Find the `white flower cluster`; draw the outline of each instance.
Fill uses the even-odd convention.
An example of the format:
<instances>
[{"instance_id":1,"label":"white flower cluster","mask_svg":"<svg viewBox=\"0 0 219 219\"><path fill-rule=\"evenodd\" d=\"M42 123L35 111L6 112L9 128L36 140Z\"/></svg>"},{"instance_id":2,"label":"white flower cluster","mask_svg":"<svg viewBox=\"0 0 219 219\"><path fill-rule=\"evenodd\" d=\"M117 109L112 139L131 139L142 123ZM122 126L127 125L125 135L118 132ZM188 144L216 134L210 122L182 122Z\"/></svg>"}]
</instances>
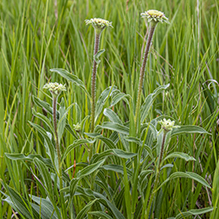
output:
<instances>
[{"instance_id":1,"label":"white flower cluster","mask_svg":"<svg viewBox=\"0 0 219 219\"><path fill-rule=\"evenodd\" d=\"M170 119L166 120L165 118L162 120L158 122L161 124L161 128L165 130L164 131L168 132L172 130L174 128L179 128L179 126L174 126L175 122L176 121L171 121Z\"/></svg>"},{"instance_id":2,"label":"white flower cluster","mask_svg":"<svg viewBox=\"0 0 219 219\"><path fill-rule=\"evenodd\" d=\"M97 29L102 30L106 27L112 27L113 29L112 22L110 22L107 20L106 20L99 18L93 18L89 20L85 20L86 24L86 25L90 24L94 25L92 26Z\"/></svg>"},{"instance_id":3,"label":"white flower cluster","mask_svg":"<svg viewBox=\"0 0 219 219\"><path fill-rule=\"evenodd\" d=\"M148 20L148 22L154 21L155 22L168 22L168 18L166 17L165 16L163 12L156 10L147 10L149 11L145 11L144 13L141 13L141 15L144 19L146 17Z\"/></svg>"},{"instance_id":4,"label":"white flower cluster","mask_svg":"<svg viewBox=\"0 0 219 219\"><path fill-rule=\"evenodd\" d=\"M47 89L53 94L57 96L62 92L60 91L66 91L66 89L65 85L60 84L56 82L54 83L48 83L44 85L43 89Z\"/></svg>"}]
</instances>

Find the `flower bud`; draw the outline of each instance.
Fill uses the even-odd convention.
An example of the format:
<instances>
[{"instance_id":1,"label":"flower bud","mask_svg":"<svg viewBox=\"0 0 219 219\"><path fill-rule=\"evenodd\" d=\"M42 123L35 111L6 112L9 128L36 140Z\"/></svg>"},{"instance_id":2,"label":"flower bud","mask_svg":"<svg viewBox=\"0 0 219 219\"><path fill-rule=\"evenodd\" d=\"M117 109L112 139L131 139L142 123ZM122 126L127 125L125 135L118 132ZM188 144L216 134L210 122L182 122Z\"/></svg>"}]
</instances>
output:
<instances>
[{"instance_id":1,"label":"flower bud","mask_svg":"<svg viewBox=\"0 0 219 219\"><path fill-rule=\"evenodd\" d=\"M66 89L65 85L60 84L56 82L54 83L48 83L44 85L43 89L48 89L51 93L53 96L58 97L61 92L62 91L66 91Z\"/></svg>"},{"instance_id":2,"label":"flower bud","mask_svg":"<svg viewBox=\"0 0 219 219\"><path fill-rule=\"evenodd\" d=\"M177 128L180 126L174 126L175 122L176 121L171 121L169 118L167 121L164 117L164 119L158 122L161 124L161 128L166 132L168 132L172 130L173 128Z\"/></svg>"},{"instance_id":3,"label":"flower bud","mask_svg":"<svg viewBox=\"0 0 219 219\"><path fill-rule=\"evenodd\" d=\"M91 24L92 24L95 29L96 30L100 32L101 33L103 29L105 29L107 27L112 27L113 29L112 22L110 22L107 20L106 20L99 18L93 18L89 20L85 20L86 24L86 25Z\"/></svg>"},{"instance_id":4,"label":"flower bud","mask_svg":"<svg viewBox=\"0 0 219 219\"><path fill-rule=\"evenodd\" d=\"M165 22L168 23L168 18L166 17L165 16L163 12L156 10L147 10L149 11L145 11L144 13L141 13L142 18L145 18L145 16L148 20L148 22L152 22L151 21L156 23L161 22L161 23Z\"/></svg>"}]
</instances>

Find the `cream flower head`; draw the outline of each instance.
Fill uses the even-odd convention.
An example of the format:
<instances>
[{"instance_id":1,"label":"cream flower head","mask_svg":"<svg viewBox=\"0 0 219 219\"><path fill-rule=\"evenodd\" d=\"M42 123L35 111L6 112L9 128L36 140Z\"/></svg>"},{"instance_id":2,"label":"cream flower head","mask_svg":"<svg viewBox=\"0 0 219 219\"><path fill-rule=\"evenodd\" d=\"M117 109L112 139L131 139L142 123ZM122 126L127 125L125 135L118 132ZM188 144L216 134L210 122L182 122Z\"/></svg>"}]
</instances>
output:
<instances>
[{"instance_id":1,"label":"cream flower head","mask_svg":"<svg viewBox=\"0 0 219 219\"><path fill-rule=\"evenodd\" d=\"M141 13L142 18L146 18L145 17L148 19L148 23L149 22L153 21L157 23L158 22L167 22L168 24L168 18L166 17L165 16L163 12L156 10L149 10L147 11L143 12L145 13Z\"/></svg>"},{"instance_id":2,"label":"cream flower head","mask_svg":"<svg viewBox=\"0 0 219 219\"><path fill-rule=\"evenodd\" d=\"M60 84L56 82L54 83L48 83L44 85L43 89L48 89L51 93L57 97L61 92L62 91L66 91L66 89L65 85Z\"/></svg>"},{"instance_id":3,"label":"cream flower head","mask_svg":"<svg viewBox=\"0 0 219 219\"><path fill-rule=\"evenodd\" d=\"M108 27L112 27L113 29L112 22L110 22L107 20L99 18L93 18L89 20L85 20L86 24L86 25L91 24L92 24L94 28L101 31L105 28Z\"/></svg>"},{"instance_id":4,"label":"cream flower head","mask_svg":"<svg viewBox=\"0 0 219 219\"><path fill-rule=\"evenodd\" d=\"M167 121L164 117L164 119L158 122L161 124L161 128L166 132L168 132L172 130L173 128L177 128L180 126L174 126L175 122L176 121L171 121L169 118Z\"/></svg>"}]
</instances>

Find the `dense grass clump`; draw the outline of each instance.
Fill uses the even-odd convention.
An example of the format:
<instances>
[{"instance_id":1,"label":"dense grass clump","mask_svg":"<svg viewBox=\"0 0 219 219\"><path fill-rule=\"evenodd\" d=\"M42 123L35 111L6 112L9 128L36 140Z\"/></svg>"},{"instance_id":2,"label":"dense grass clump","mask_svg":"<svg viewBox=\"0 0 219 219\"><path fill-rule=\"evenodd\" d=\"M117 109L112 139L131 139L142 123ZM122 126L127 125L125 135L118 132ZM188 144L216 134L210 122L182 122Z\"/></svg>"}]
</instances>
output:
<instances>
[{"instance_id":1,"label":"dense grass clump","mask_svg":"<svg viewBox=\"0 0 219 219\"><path fill-rule=\"evenodd\" d=\"M0 218L87 218L125 218L129 219L146 218L218 218L219 177L218 147L219 117L219 6L217 0L208 0L186 1L182 0L146 1L129 0L125 1L113 0L108 1L94 0L64 0L20 1L0 0L0 64L1 68L0 81L0 183L1 187L0 200ZM169 18L169 24L159 22L151 36L152 44L148 40L151 22L158 22L150 19L147 13L148 9L155 9L165 12L165 16ZM100 32L96 31L92 18L104 18L99 21L112 27ZM148 55L145 61L145 69L142 68L147 43L149 42ZM143 79L139 79L140 72L144 72ZM142 11L148 20L140 17ZM50 82L58 82L58 84L43 85ZM98 34L98 47L94 42ZM86 26L85 20L93 25ZM60 88L57 94L56 85ZM50 93L44 89L49 87Z\"/></svg>"}]
</instances>

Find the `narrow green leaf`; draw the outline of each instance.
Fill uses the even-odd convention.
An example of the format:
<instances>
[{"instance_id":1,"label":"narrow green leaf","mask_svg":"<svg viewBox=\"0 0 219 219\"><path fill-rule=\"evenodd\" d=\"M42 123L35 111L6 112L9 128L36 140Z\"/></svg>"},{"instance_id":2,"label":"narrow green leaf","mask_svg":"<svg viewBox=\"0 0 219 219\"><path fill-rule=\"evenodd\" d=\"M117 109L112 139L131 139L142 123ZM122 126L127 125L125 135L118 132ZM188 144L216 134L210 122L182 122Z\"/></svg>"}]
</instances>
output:
<instances>
[{"instance_id":1,"label":"narrow green leaf","mask_svg":"<svg viewBox=\"0 0 219 219\"><path fill-rule=\"evenodd\" d=\"M196 209L192 209L188 211L179 213L175 218L175 219L179 219L191 216L194 216L207 213L213 211L213 207L206 207L208 208Z\"/></svg>"},{"instance_id":2,"label":"narrow green leaf","mask_svg":"<svg viewBox=\"0 0 219 219\"><path fill-rule=\"evenodd\" d=\"M54 168L54 169L58 170L58 162L56 150L52 142L48 136L47 132L40 126L37 124L33 123L29 121L30 125L37 129L37 131L39 131L42 135L44 138L44 146L46 147L47 153L49 156L53 164Z\"/></svg>"},{"instance_id":3,"label":"narrow green leaf","mask_svg":"<svg viewBox=\"0 0 219 219\"><path fill-rule=\"evenodd\" d=\"M122 124L122 122L118 116L113 110L106 108L105 108L103 113L107 118L108 116L108 119L112 122Z\"/></svg>"},{"instance_id":4,"label":"narrow green leaf","mask_svg":"<svg viewBox=\"0 0 219 219\"><path fill-rule=\"evenodd\" d=\"M28 161L32 161L35 159L33 158L38 158L40 160L46 165L51 168L52 166L51 160L47 158L43 158L42 156L38 155L31 155L33 154L26 156L24 154L16 153L5 153L5 156L12 160L19 160Z\"/></svg>"},{"instance_id":5,"label":"narrow green leaf","mask_svg":"<svg viewBox=\"0 0 219 219\"><path fill-rule=\"evenodd\" d=\"M213 213L212 211L211 215L210 219L214 219L219 217L219 207L218 209L219 203L219 162L218 160L217 164L214 174L213 182L212 195L212 201L214 208Z\"/></svg>"},{"instance_id":6,"label":"narrow green leaf","mask_svg":"<svg viewBox=\"0 0 219 219\"><path fill-rule=\"evenodd\" d=\"M10 198L3 199L3 201L6 201L10 206L12 203L12 207L16 207L14 208L22 215L26 218L39 218L39 214L31 207L31 203L30 203L17 192L13 189L7 185L3 185L7 187L6 188L9 194Z\"/></svg>"},{"instance_id":7,"label":"narrow green leaf","mask_svg":"<svg viewBox=\"0 0 219 219\"><path fill-rule=\"evenodd\" d=\"M30 198L39 205L39 206L42 212L42 209L44 213L43 215L41 211L41 217L42 216L49 219L51 218L52 219L56 219L60 218L60 214L59 213L59 218L52 204L49 199L46 199L32 195L30 195ZM59 208L58 211L60 212Z\"/></svg>"},{"instance_id":8,"label":"narrow green leaf","mask_svg":"<svg viewBox=\"0 0 219 219\"><path fill-rule=\"evenodd\" d=\"M108 171L111 171L121 173L123 176L124 174L123 166L112 164L108 164L110 165L105 165L100 168L102 168ZM132 171L128 169L127 168L127 173L130 177L132 175Z\"/></svg>"},{"instance_id":9,"label":"narrow green leaf","mask_svg":"<svg viewBox=\"0 0 219 219\"><path fill-rule=\"evenodd\" d=\"M169 181L174 179L177 178L187 178L192 179L200 183L204 186L209 187L207 188L211 188L210 186L204 178L197 174L192 172L177 172L173 173L160 185L156 191L153 192L155 192L159 190L163 185Z\"/></svg>"},{"instance_id":10,"label":"narrow green leaf","mask_svg":"<svg viewBox=\"0 0 219 219\"><path fill-rule=\"evenodd\" d=\"M101 94L98 99L96 104L95 117L95 121L97 121L97 120L103 109L103 108L107 101L109 97L116 93L120 92L119 91L115 86L109 86L111 87L107 87Z\"/></svg>"},{"instance_id":11,"label":"narrow green leaf","mask_svg":"<svg viewBox=\"0 0 219 219\"><path fill-rule=\"evenodd\" d=\"M105 143L110 149L116 148L116 146L112 140L101 135L102 134L92 133L85 133L86 135L92 138L99 139Z\"/></svg>"},{"instance_id":12,"label":"narrow green leaf","mask_svg":"<svg viewBox=\"0 0 219 219\"><path fill-rule=\"evenodd\" d=\"M113 97L111 102L110 107L111 107L117 104L119 101L124 100L127 104L129 107L129 100L128 102L127 97L130 97L130 95L123 93L119 93Z\"/></svg>"},{"instance_id":13,"label":"narrow green leaf","mask_svg":"<svg viewBox=\"0 0 219 219\"><path fill-rule=\"evenodd\" d=\"M93 199L95 200L91 201L85 205L85 206L78 214L76 218L77 219L84 219L84 215L87 214L87 213L91 207L95 202L99 200L100 199Z\"/></svg>"},{"instance_id":14,"label":"narrow green leaf","mask_svg":"<svg viewBox=\"0 0 219 219\"><path fill-rule=\"evenodd\" d=\"M138 155L136 153L132 153L128 152L118 149L113 149L113 151L115 154L116 155L121 158L128 159L130 159Z\"/></svg>"},{"instance_id":15,"label":"narrow green leaf","mask_svg":"<svg viewBox=\"0 0 219 219\"><path fill-rule=\"evenodd\" d=\"M187 134L193 133L206 134L211 134L209 133L203 128L198 126L188 125L183 125L185 126L181 126L178 128L173 129L171 133L172 135Z\"/></svg>"},{"instance_id":16,"label":"narrow green leaf","mask_svg":"<svg viewBox=\"0 0 219 219\"><path fill-rule=\"evenodd\" d=\"M52 107L47 102L43 101L40 99L34 96L32 96L34 104L41 108L45 110L52 115L53 111Z\"/></svg>"},{"instance_id":17,"label":"narrow green leaf","mask_svg":"<svg viewBox=\"0 0 219 219\"><path fill-rule=\"evenodd\" d=\"M152 106L155 99L158 95L159 94L163 91L166 90L169 86L169 84L165 85L162 85L157 88L153 91L154 92L150 94L146 97L145 101L141 107L141 123L143 123L147 116L149 111Z\"/></svg>"},{"instance_id":18,"label":"narrow green leaf","mask_svg":"<svg viewBox=\"0 0 219 219\"><path fill-rule=\"evenodd\" d=\"M81 145L86 144L91 144L95 142L88 139L77 139L79 140L75 140L73 144L69 145L65 150L63 155L62 156L61 161L63 162L67 155L75 148Z\"/></svg>"},{"instance_id":19,"label":"narrow green leaf","mask_svg":"<svg viewBox=\"0 0 219 219\"><path fill-rule=\"evenodd\" d=\"M37 158L34 158L34 162L38 169L43 179L44 185L47 191L48 195L50 198L51 200L51 196L53 199L53 187L52 182L49 171L48 170L48 169L44 163Z\"/></svg>"},{"instance_id":20,"label":"narrow green leaf","mask_svg":"<svg viewBox=\"0 0 219 219\"><path fill-rule=\"evenodd\" d=\"M115 205L113 204L101 194L96 192L93 192L93 193L97 199L98 198L99 198L99 202L100 202L105 206L106 206L111 210L114 215L116 219L125 219L125 218Z\"/></svg>"},{"instance_id":21,"label":"narrow green leaf","mask_svg":"<svg viewBox=\"0 0 219 219\"><path fill-rule=\"evenodd\" d=\"M73 198L74 196L74 192L75 194L76 187L78 183L79 179L75 178L73 178L70 183L70 197Z\"/></svg>"},{"instance_id":22,"label":"narrow green leaf","mask_svg":"<svg viewBox=\"0 0 219 219\"><path fill-rule=\"evenodd\" d=\"M103 50L99 50L94 56L94 59L96 62L98 66L99 64L101 61L100 62L100 57L105 51L105 49L101 49Z\"/></svg>"},{"instance_id":23,"label":"narrow green leaf","mask_svg":"<svg viewBox=\"0 0 219 219\"><path fill-rule=\"evenodd\" d=\"M180 158L185 160L186 161L196 161L196 159L191 156L188 155L182 152L174 152L170 154L165 157L163 161L164 161L170 158Z\"/></svg>"},{"instance_id":24,"label":"narrow green leaf","mask_svg":"<svg viewBox=\"0 0 219 219\"><path fill-rule=\"evenodd\" d=\"M105 122L101 125L96 126L95 130L96 129L97 130L106 129L118 132L122 134L124 134L128 135L129 133L129 128L123 125L117 123L109 122Z\"/></svg>"},{"instance_id":25,"label":"narrow green leaf","mask_svg":"<svg viewBox=\"0 0 219 219\"><path fill-rule=\"evenodd\" d=\"M54 68L49 70L52 72L53 72L57 73L64 78L69 81L70 81L80 87L85 91L89 98L90 98L90 95L84 85L84 84L77 76L70 73L66 70L64 69L58 68Z\"/></svg>"},{"instance_id":26,"label":"narrow green leaf","mask_svg":"<svg viewBox=\"0 0 219 219\"><path fill-rule=\"evenodd\" d=\"M53 133L53 127L50 120L45 116L40 113L36 112L34 108L32 108L32 112L34 116L40 119L49 127L51 132Z\"/></svg>"},{"instance_id":27,"label":"narrow green leaf","mask_svg":"<svg viewBox=\"0 0 219 219\"><path fill-rule=\"evenodd\" d=\"M94 172L101 166L102 166L105 161L105 159L102 160L96 163L90 165L84 168L77 173L77 178L79 178L79 179L88 175L89 175Z\"/></svg>"}]
</instances>

